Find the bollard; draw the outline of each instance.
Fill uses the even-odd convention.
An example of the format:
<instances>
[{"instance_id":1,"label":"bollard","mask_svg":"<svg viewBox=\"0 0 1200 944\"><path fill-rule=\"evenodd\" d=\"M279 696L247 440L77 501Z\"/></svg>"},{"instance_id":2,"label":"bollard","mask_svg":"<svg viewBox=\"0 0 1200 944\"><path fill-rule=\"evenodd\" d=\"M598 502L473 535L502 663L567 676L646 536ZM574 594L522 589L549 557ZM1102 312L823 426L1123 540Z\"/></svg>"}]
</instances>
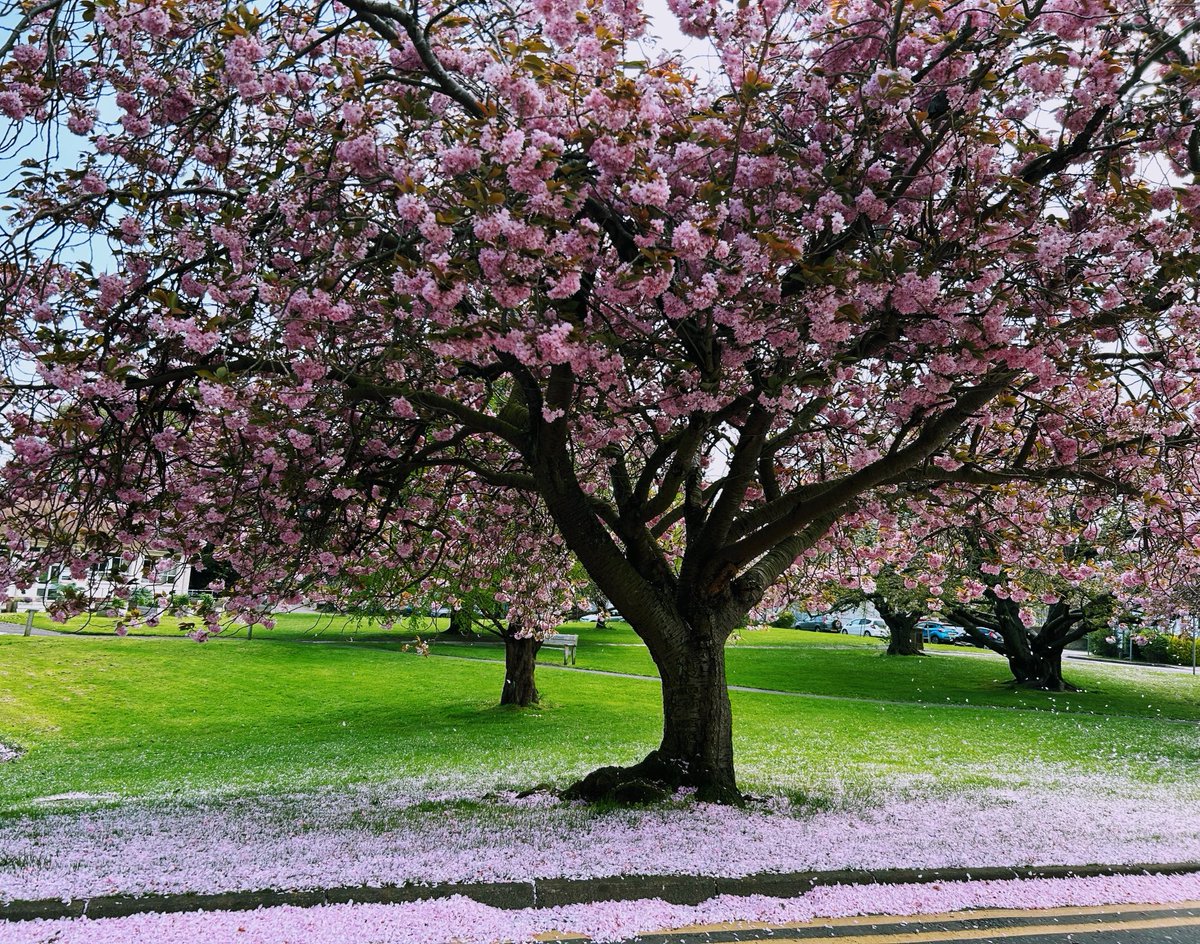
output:
<instances>
[{"instance_id":1,"label":"bollard","mask_svg":"<svg viewBox=\"0 0 1200 944\"><path fill-rule=\"evenodd\" d=\"M33 627L34 612L32 609L28 611L25 623L23 635L27 637L31 636L32 627Z\"/></svg>"}]
</instances>

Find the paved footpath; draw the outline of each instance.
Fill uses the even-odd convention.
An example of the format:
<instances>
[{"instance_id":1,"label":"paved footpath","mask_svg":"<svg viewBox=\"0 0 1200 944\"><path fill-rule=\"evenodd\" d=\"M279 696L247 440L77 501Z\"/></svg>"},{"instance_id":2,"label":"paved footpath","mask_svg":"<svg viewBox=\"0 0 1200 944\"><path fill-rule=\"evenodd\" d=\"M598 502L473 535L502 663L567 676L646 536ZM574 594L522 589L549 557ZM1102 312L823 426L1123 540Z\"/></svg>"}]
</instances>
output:
<instances>
[{"instance_id":1,"label":"paved footpath","mask_svg":"<svg viewBox=\"0 0 1200 944\"><path fill-rule=\"evenodd\" d=\"M0 621L0 634L15 635L23 635L25 631L24 623L12 623ZM69 635L61 632L51 631L35 627L31 629L31 635L38 636L56 636Z\"/></svg>"},{"instance_id":2,"label":"paved footpath","mask_svg":"<svg viewBox=\"0 0 1200 944\"><path fill-rule=\"evenodd\" d=\"M873 917L826 920L800 924L766 926L740 923L687 928L632 938L626 944L723 944L730 942L768 941L772 944L811 944L818 941L832 941L841 944L952 944L958 942L1021 944L1200 944L1200 901L1161 905L1137 905L1061 908L1041 910L982 910L913 917Z\"/></svg>"}]
</instances>

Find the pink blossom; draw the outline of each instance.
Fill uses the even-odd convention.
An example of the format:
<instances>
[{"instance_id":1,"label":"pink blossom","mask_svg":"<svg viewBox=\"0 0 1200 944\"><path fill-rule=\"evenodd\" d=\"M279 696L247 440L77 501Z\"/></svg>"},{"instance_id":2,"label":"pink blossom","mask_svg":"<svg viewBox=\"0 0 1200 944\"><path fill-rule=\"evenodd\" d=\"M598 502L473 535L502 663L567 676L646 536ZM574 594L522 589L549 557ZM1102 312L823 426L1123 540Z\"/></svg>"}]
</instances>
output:
<instances>
[{"instance_id":1,"label":"pink blossom","mask_svg":"<svg viewBox=\"0 0 1200 944\"><path fill-rule=\"evenodd\" d=\"M13 91L0 92L0 111L14 120L19 121L26 117L27 112L23 101L18 93Z\"/></svg>"}]
</instances>

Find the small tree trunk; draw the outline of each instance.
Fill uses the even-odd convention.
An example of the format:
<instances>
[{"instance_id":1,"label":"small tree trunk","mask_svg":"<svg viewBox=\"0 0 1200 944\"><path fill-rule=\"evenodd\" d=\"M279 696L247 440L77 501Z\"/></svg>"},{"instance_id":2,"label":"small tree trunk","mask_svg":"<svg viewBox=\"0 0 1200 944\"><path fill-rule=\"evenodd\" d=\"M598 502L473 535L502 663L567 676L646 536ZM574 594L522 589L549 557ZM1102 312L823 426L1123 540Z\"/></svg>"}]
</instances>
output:
<instances>
[{"instance_id":1,"label":"small tree trunk","mask_svg":"<svg viewBox=\"0 0 1200 944\"><path fill-rule=\"evenodd\" d=\"M694 787L700 800L740 805L744 800L737 786L733 762L732 715L726 679L724 641L727 634L718 631L698 632L694 629L686 635L686 642L674 643L657 652L652 650L662 681L664 719L662 740L658 748L637 764L628 768L606 767L593 772L567 791L567 797L592 800L610 799L625 803L665 798L681 787Z\"/></svg>"},{"instance_id":2,"label":"small tree trunk","mask_svg":"<svg viewBox=\"0 0 1200 944\"><path fill-rule=\"evenodd\" d=\"M504 637L505 649L505 677L500 701L500 705L514 705L520 707L527 707L538 703L539 696L535 684L536 655L542 643L534 638L519 638L506 633Z\"/></svg>"},{"instance_id":3,"label":"small tree trunk","mask_svg":"<svg viewBox=\"0 0 1200 944\"><path fill-rule=\"evenodd\" d=\"M917 624L920 617L919 612L895 609L882 594L871 597L881 617L888 626L890 634L886 655L897 656L923 655L923 635Z\"/></svg>"},{"instance_id":4,"label":"small tree trunk","mask_svg":"<svg viewBox=\"0 0 1200 944\"><path fill-rule=\"evenodd\" d=\"M450 614L449 625L442 635L450 635L464 637L472 636L473 620L470 612L464 609L454 608Z\"/></svg>"}]
</instances>

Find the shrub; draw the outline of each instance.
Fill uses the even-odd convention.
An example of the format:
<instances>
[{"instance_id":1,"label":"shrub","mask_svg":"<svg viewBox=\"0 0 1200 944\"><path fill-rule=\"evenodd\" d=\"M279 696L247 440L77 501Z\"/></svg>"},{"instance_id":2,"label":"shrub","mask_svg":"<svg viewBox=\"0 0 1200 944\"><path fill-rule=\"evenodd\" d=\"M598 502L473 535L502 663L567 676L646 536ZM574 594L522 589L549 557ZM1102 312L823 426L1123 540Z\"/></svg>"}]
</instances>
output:
<instances>
[{"instance_id":1,"label":"shrub","mask_svg":"<svg viewBox=\"0 0 1200 944\"><path fill-rule=\"evenodd\" d=\"M793 611L789 610L784 610L777 615L771 622L771 626L779 628L790 628L794 627L796 621L796 617Z\"/></svg>"},{"instance_id":2,"label":"shrub","mask_svg":"<svg viewBox=\"0 0 1200 944\"><path fill-rule=\"evenodd\" d=\"M1191 640L1189 636L1176 636L1146 628L1119 633L1102 628L1087 635L1088 653L1102 657L1128 659L1130 655L1130 631L1133 639L1132 660L1161 664L1191 664Z\"/></svg>"},{"instance_id":3,"label":"shrub","mask_svg":"<svg viewBox=\"0 0 1200 944\"><path fill-rule=\"evenodd\" d=\"M153 605L155 600L155 593L148 587L137 587L130 593L129 600L129 604L134 607L143 608L149 607Z\"/></svg>"},{"instance_id":4,"label":"shrub","mask_svg":"<svg viewBox=\"0 0 1200 944\"><path fill-rule=\"evenodd\" d=\"M1185 665L1191 665L1193 660L1194 651L1193 644L1193 638L1189 635L1171 636L1171 648L1178 664Z\"/></svg>"},{"instance_id":5,"label":"shrub","mask_svg":"<svg viewBox=\"0 0 1200 944\"><path fill-rule=\"evenodd\" d=\"M1176 656L1172 650L1171 643L1173 637L1167 634L1155 634L1145 636L1145 643L1139 646L1135 638L1135 657L1139 656L1145 661L1155 663L1177 663Z\"/></svg>"},{"instance_id":6,"label":"shrub","mask_svg":"<svg viewBox=\"0 0 1200 944\"><path fill-rule=\"evenodd\" d=\"M1193 656L1193 643L1190 635L1175 635L1163 634L1155 641L1154 658L1147 657L1149 661L1159 662L1178 665L1191 665Z\"/></svg>"},{"instance_id":7,"label":"shrub","mask_svg":"<svg viewBox=\"0 0 1200 944\"><path fill-rule=\"evenodd\" d=\"M1093 655L1110 658L1118 658L1123 654L1117 636L1113 631L1106 629L1098 629L1088 634L1087 638L1088 652Z\"/></svg>"}]
</instances>

